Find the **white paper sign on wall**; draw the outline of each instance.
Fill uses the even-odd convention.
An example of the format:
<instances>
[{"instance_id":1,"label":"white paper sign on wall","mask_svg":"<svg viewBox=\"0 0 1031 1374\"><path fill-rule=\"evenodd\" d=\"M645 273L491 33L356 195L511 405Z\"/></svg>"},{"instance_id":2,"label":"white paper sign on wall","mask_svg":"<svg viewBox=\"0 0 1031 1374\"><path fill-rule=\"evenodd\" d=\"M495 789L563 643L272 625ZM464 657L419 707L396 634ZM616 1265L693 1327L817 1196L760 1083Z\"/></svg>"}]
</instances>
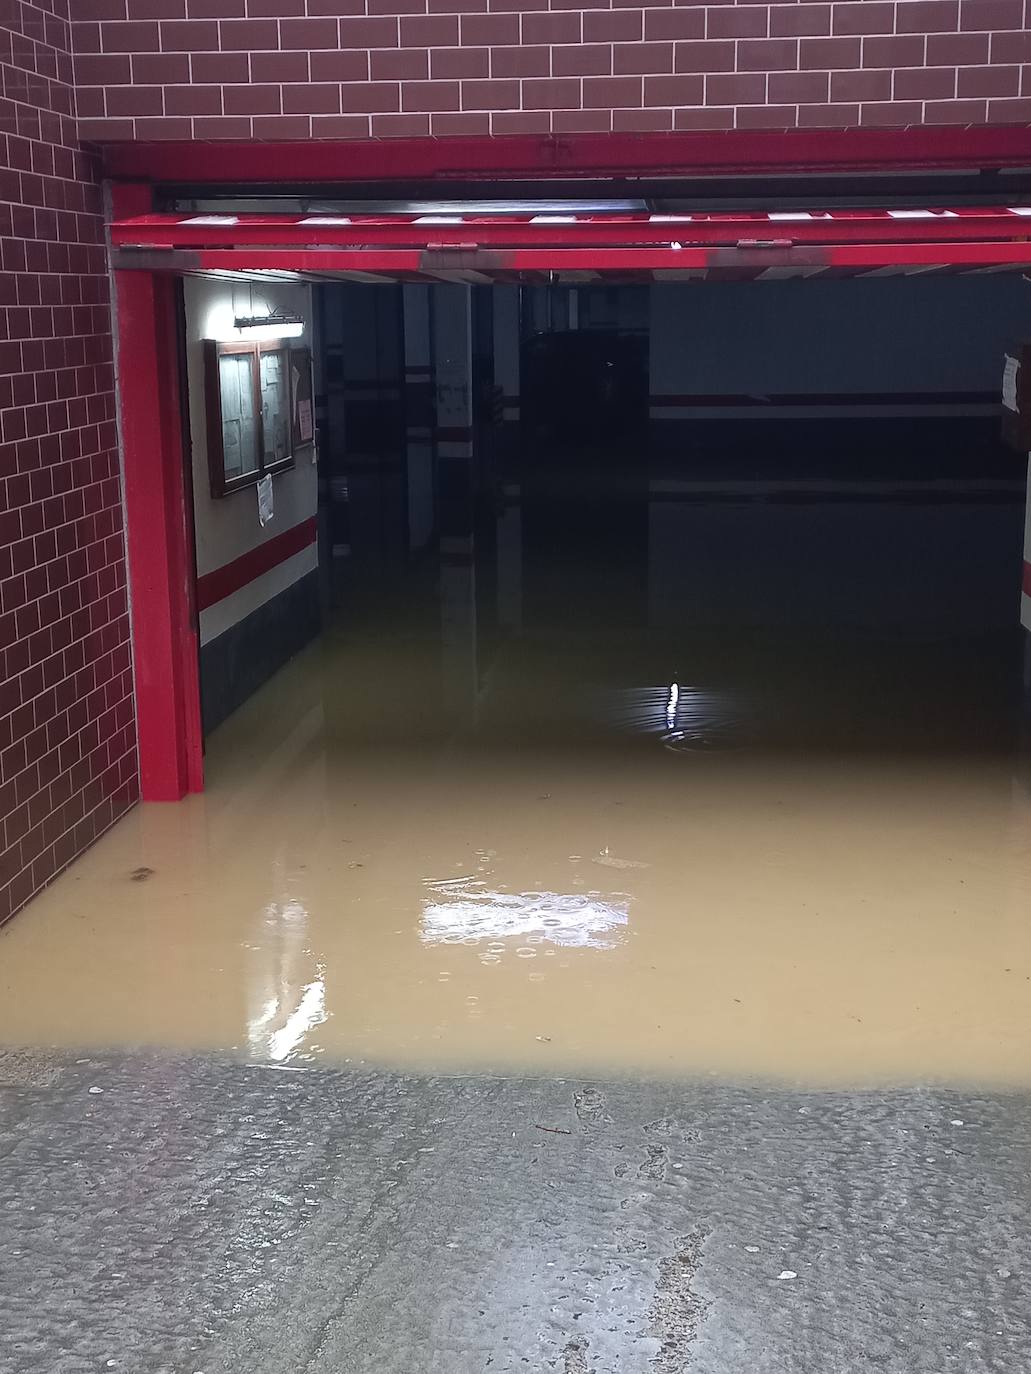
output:
<instances>
[{"instance_id":1,"label":"white paper sign on wall","mask_svg":"<svg viewBox=\"0 0 1031 1374\"><path fill-rule=\"evenodd\" d=\"M273 518L274 512L273 489L273 480L270 473L259 481L256 488L257 494L258 517L261 527L266 526Z\"/></svg>"},{"instance_id":2,"label":"white paper sign on wall","mask_svg":"<svg viewBox=\"0 0 1031 1374\"><path fill-rule=\"evenodd\" d=\"M1014 412L1018 410L1017 395L1017 379L1020 365L1017 359L1007 354L1005 360L1002 390L1002 403L1008 409Z\"/></svg>"}]
</instances>

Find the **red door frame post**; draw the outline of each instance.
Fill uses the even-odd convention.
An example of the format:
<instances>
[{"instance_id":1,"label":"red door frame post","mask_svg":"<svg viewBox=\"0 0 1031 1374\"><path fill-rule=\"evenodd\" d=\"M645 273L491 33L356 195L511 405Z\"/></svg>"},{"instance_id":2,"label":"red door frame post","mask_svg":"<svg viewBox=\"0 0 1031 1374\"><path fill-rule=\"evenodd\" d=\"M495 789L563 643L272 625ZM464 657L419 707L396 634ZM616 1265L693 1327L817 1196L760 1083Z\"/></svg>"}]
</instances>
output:
<instances>
[{"instance_id":1,"label":"red door frame post","mask_svg":"<svg viewBox=\"0 0 1031 1374\"><path fill-rule=\"evenodd\" d=\"M174 801L203 788L203 762L199 691L199 656L195 600L195 571L185 467L186 457L181 412L175 276L135 270L114 271L116 310L117 367L141 787L143 801ZM152 207L151 187L136 184L112 186L112 209L115 217L148 212Z\"/></svg>"}]
</instances>

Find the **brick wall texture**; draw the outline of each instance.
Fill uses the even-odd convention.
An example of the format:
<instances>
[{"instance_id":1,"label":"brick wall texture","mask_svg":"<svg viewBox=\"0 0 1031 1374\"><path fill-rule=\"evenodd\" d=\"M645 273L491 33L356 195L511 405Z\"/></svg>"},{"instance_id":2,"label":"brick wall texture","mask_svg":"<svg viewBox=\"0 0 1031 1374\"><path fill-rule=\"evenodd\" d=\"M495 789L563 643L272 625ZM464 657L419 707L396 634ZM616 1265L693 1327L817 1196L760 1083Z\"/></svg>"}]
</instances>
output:
<instances>
[{"instance_id":1,"label":"brick wall texture","mask_svg":"<svg viewBox=\"0 0 1031 1374\"><path fill-rule=\"evenodd\" d=\"M82 136L98 140L355 138L393 136L878 126L1031 122L1031 0L725 0L701 4L689 0L427 0L73 0L78 112Z\"/></svg>"},{"instance_id":2,"label":"brick wall texture","mask_svg":"<svg viewBox=\"0 0 1031 1374\"><path fill-rule=\"evenodd\" d=\"M78 149L73 116L72 68L66 0L37 3L7 0L0 35L0 921L48 881L136 799L137 787L126 584L115 426L113 360L99 184L91 160Z\"/></svg>"}]
</instances>

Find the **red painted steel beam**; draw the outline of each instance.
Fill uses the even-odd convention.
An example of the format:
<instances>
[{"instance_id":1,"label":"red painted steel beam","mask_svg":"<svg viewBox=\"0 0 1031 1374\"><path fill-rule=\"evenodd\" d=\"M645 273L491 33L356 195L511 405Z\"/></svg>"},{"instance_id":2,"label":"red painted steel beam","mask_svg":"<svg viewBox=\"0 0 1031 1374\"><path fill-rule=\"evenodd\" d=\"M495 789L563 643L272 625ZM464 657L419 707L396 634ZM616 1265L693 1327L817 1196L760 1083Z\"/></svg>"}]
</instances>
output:
<instances>
[{"instance_id":1,"label":"red painted steel beam","mask_svg":"<svg viewBox=\"0 0 1031 1374\"><path fill-rule=\"evenodd\" d=\"M202 738L199 705L198 653L194 596L195 577L178 384L179 375L174 277L145 272L115 271L119 392L141 790L144 801L170 801L203 787ZM116 188L116 209L138 208L145 188Z\"/></svg>"},{"instance_id":2,"label":"red painted steel beam","mask_svg":"<svg viewBox=\"0 0 1031 1374\"><path fill-rule=\"evenodd\" d=\"M901 243L888 245L865 245L845 244L832 246L824 250L829 265L867 269L874 266L941 265L969 269L981 266L1011 265L1017 268L1031 263L1031 242L1022 241L1008 243L986 242L951 243L943 253L942 245Z\"/></svg>"},{"instance_id":3,"label":"red painted steel beam","mask_svg":"<svg viewBox=\"0 0 1031 1374\"><path fill-rule=\"evenodd\" d=\"M1021 265L1031 263L1031 242L1012 244L988 243L964 243L949 245L946 254L938 244L851 244L789 248L652 248L600 250L517 250L506 257L509 270L594 270L599 272L629 270L651 271L702 266L728 268L736 263L753 269L779 265L844 267L867 270L882 266L929 265L953 265L965 268L1006 264Z\"/></svg>"},{"instance_id":4,"label":"red painted steel beam","mask_svg":"<svg viewBox=\"0 0 1031 1374\"><path fill-rule=\"evenodd\" d=\"M459 224L424 222L407 217L354 217L351 223L329 223L326 216L314 216L315 224L296 216L226 215L224 223L215 223L215 216L148 215L114 222L109 229L114 247L173 249L264 246L268 247L425 248L621 247L670 244L671 239L686 245L733 245L752 240L815 244L894 242L937 242L945 244L965 240L1023 240L1031 236L1031 217L1020 216L1007 209L975 207L930 217L896 218L884 210L836 211L824 218L775 220L764 214L715 214L653 219L646 215L577 216L574 222L469 215Z\"/></svg>"},{"instance_id":5,"label":"red painted steel beam","mask_svg":"<svg viewBox=\"0 0 1031 1374\"><path fill-rule=\"evenodd\" d=\"M370 274L404 272L419 273L423 259L422 251L404 249L364 250L272 249L264 248L242 250L220 249L202 250L193 254L194 270L280 270L302 272L357 272Z\"/></svg>"},{"instance_id":6,"label":"red painted steel beam","mask_svg":"<svg viewBox=\"0 0 1031 1374\"><path fill-rule=\"evenodd\" d=\"M1031 130L1026 126L988 126L835 130L699 131L676 133L373 140L350 142L312 141L299 143L209 142L113 143L102 148L105 173L111 178L226 187L236 184L288 185L435 180L499 181L574 178L643 178L718 175L850 174L913 169L956 170L1031 164Z\"/></svg>"},{"instance_id":7,"label":"red painted steel beam","mask_svg":"<svg viewBox=\"0 0 1031 1374\"><path fill-rule=\"evenodd\" d=\"M190 272L279 271L325 275L356 272L382 276L420 278L441 271L476 271L503 279L522 273L586 271L615 276L664 270L745 268L754 272L773 266L811 266L864 271L893 266L949 266L963 270L994 266L1031 267L1031 242L964 242L943 246L934 243L850 244L760 248L642 246L618 248L554 248L471 251L453 254L407 250L285 249L206 249L189 254ZM183 271L183 260L170 253L166 270L171 274ZM154 255L147 256L147 266L152 268Z\"/></svg>"}]
</instances>

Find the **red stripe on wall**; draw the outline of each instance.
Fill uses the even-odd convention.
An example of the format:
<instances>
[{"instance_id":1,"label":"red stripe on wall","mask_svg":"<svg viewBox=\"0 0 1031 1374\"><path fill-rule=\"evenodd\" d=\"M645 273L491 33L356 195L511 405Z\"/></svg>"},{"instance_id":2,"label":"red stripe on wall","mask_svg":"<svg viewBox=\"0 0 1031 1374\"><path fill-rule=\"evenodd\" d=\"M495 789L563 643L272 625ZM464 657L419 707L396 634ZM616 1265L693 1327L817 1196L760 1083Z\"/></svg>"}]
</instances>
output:
<instances>
[{"instance_id":1,"label":"red stripe on wall","mask_svg":"<svg viewBox=\"0 0 1031 1374\"><path fill-rule=\"evenodd\" d=\"M263 542L231 562L197 579L197 608L202 611L222 600L314 543L317 537L317 523L314 516Z\"/></svg>"}]
</instances>

